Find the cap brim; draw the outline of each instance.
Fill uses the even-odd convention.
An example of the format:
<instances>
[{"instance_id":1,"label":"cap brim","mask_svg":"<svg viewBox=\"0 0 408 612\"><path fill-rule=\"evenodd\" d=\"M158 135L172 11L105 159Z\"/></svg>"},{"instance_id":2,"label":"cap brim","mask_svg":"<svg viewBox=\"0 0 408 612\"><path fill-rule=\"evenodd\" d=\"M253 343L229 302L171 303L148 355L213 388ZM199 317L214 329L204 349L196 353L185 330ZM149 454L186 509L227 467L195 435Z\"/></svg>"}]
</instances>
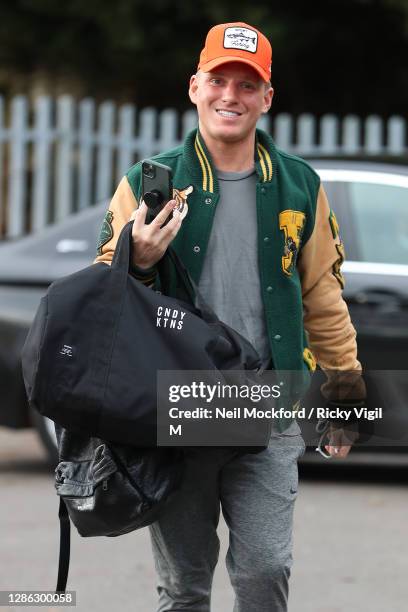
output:
<instances>
[{"instance_id":1,"label":"cap brim","mask_svg":"<svg viewBox=\"0 0 408 612\"><path fill-rule=\"evenodd\" d=\"M208 72L213 70L218 67L224 64L234 62L238 62L243 63L253 68L261 77L263 81L268 82L271 77L270 73L269 73L264 70L257 64L249 59L242 58L238 56L223 56L223 57L214 59L209 61L204 64L199 65L199 69L204 72Z\"/></svg>"}]
</instances>

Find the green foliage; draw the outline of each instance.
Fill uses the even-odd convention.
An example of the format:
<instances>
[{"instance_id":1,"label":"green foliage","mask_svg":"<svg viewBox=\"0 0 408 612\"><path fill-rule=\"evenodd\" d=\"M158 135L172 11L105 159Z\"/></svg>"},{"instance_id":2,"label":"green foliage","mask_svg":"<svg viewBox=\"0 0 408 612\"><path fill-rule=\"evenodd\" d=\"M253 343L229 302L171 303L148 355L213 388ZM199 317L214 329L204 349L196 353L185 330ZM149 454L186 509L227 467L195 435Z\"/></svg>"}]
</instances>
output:
<instances>
[{"instance_id":1,"label":"green foliage","mask_svg":"<svg viewBox=\"0 0 408 612\"><path fill-rule=\"evenodd\" d=\"M18 0L0 3L0 87L5 92L15 90L15 82L31 84L30 75L40 72L48 76L52 95L53 84L67 77L77 84L82 95L136 102L139 106L152 105L160 107L173 106L183 109L189 106L187 91L189 77L195 70L206 33L216 22L245 21L258 27L271 39L273 47L273 84L276 89L272 112L355 113L366 115L372 112L383 114L404 113L408 103L408 78L405 65L408 52L408 0L317 0L311 4L300 0L259 0L255 4L236 0L173 0L152 0L145 2L138 0L71 0L63 4L52 0Z\"/></svg>"}]
</instances>

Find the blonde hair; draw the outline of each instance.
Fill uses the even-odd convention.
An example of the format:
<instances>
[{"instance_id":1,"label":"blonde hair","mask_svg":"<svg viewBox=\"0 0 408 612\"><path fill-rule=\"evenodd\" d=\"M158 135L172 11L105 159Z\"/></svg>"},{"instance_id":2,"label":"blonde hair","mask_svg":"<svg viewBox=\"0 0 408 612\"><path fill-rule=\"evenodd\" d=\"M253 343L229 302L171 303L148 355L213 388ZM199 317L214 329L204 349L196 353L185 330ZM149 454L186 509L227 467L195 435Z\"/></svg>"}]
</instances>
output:
<instances>
[{"instance_id":1,"label":"blonde hair","mask_svg":"<svg viewBox=\"0 0 408 612\"><path fill-rule=\"evenodd\" d=\"M272 87L271 81L270 80L266 82L260 77L259 76L259 80L263 82L264 84L265 89L268 90ZM203 73L203 71L199 69L196 73L196 77L200 78Z\"/></svg>"}]
</instances>

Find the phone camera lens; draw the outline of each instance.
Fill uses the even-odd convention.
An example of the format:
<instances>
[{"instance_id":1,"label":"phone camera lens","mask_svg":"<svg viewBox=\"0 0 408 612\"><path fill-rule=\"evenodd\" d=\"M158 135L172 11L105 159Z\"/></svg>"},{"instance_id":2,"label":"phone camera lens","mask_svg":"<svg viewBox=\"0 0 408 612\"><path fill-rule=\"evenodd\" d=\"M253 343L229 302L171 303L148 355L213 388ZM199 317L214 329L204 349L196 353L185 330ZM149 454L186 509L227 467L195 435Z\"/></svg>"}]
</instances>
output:
<instances>
[{"instance_id":1,"label":"phone camera lens","mask_svg":"<svg viewBox=\"0 0 408 612\"><path fill-rule=\"evenodd\" d=\"M144 163L143 166L143 172L145 176L152 179L155 175L155 170L153 165L149 163Z\"/></svg>"}]
</instances>

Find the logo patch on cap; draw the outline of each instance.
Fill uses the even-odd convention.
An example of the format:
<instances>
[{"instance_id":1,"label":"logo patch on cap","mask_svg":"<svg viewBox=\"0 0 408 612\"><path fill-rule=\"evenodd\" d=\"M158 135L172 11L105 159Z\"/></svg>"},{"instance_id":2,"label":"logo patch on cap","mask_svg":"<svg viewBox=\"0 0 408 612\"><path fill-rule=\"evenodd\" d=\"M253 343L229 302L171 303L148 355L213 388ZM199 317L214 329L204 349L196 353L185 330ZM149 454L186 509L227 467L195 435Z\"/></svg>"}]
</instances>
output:
<instances>
[{"instance_id":1,"label":"logo patch on cap","mask_svg":"<svg viewBox=\"0 0 408 612\"><path fill-rule=\"evenodd\" d=\"M258 42L258 35L255 31L242 27L228 27L224 33L224 48L239 49L247 51L256 54Z\"/></svg>"}]
</instances>

